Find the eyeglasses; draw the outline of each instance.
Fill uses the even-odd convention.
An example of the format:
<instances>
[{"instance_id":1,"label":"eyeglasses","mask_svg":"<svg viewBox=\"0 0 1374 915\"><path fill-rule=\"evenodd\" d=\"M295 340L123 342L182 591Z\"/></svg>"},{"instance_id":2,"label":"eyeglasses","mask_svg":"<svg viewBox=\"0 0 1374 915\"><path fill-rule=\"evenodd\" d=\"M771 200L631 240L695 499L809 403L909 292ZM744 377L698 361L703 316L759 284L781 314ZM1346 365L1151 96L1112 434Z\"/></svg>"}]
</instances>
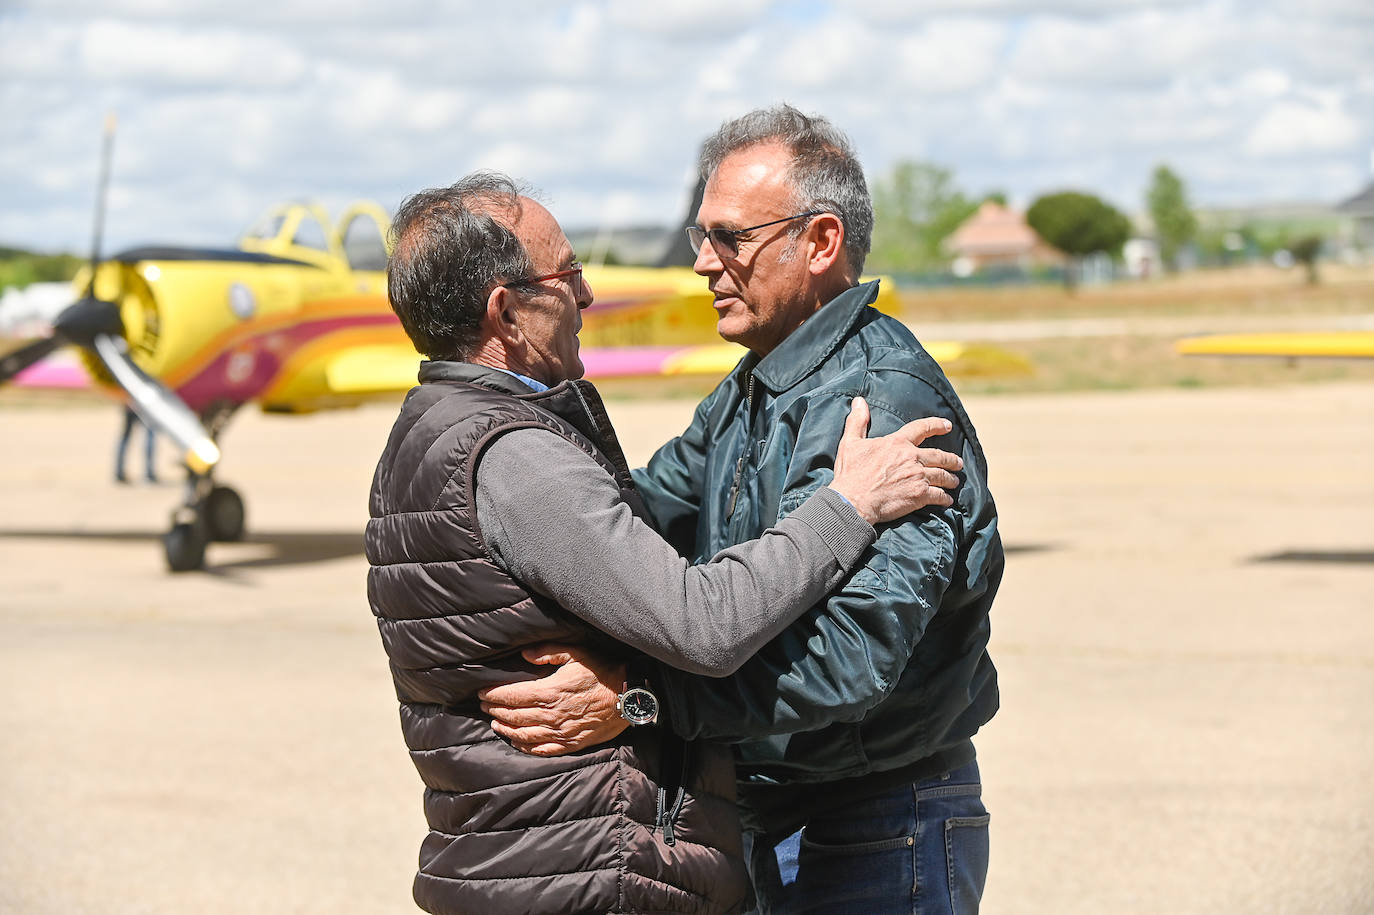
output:
<instances>
[{"instance_id":1,"label":"eyeglasses","mask_svg":"<svg viewBox=\"0 0 1374 915\"><path fill-rule=\"evenodd\" d=\"M584 266L579 262L574 261L567 269L544 275L510 282L502 284L502 288L510 288L519 286L536 285L540 283L559 279L576 277L580 279Z\"/></svg>"},{"instance_id":2,"label":"eyeglasses","mask_svg":"<svg viewBox=\"0 0 1374 915\"><path fill-rule=\"evenodd\" d=\"M693 252L699 254L703 243L708 239L717 253L725 253L731 256L739 255L738 245L740 237L758 229L803 218L808 218L820 215L826 211L811 211L740 229L729 229L719 228L707 230L695 225L686 227L686 233Z\"/></svg>"}]
</instances>

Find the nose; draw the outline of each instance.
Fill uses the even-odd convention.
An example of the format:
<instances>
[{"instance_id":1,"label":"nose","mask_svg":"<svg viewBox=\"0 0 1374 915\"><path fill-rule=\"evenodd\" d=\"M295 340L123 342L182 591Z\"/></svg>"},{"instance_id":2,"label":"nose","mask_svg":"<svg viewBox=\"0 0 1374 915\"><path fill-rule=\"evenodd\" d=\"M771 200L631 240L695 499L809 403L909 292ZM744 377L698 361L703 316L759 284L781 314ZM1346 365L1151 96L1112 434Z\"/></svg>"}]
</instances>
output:
<instances>
[{"instance_id":1,"label":"nose","mask_svg":"<svg viewBox=\"0 0 1374 915\"><path fill-rule=\"evenodd\" d=\"M581 310L588 308L593 302L594 296L594 292L589 281L586 279L585 272L578 275L581 282L576 299L577 307Z\"/></svg>"},{"instance_id":2,"label":"nose","mask_svg":"<svg viewBox=\"0 0 1374 915\"><path fill-rule=\"evenodd\" d=\"M704 276L722 272L724 267L709 237L703 241L694 261L693 268L697 274Z\"/></svg>"}]
</instances>

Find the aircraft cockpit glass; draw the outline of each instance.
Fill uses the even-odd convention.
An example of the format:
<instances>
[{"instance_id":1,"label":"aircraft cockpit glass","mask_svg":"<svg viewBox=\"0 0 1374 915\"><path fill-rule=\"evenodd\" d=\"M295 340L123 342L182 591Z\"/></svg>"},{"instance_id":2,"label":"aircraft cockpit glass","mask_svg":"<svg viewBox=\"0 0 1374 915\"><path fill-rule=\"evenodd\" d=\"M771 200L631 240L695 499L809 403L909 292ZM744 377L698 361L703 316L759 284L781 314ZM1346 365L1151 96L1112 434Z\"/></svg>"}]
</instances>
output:
<instances>
[{"instance_id":1,"label":"aircraft cockpit glass","mask_svg":"<svg viewBox=\"0 0 1374 915\"><path fill-rule=\"evenodd\" d=\"M292 244L321 251L328 251L327 237L324 229L316 219L308 214L303 214L292 238Z\"/></svg>"},{"instance_id":2,"label":"aircraft cockpit glass","mask_svg":"<svg viewBox=\"0 0 1374 915\"><path fill-rule=\"evenodd\" d=\"M342 239L345 256L352 270L382 271L386 269L387 261L387 254L380 226L372 216L360 214L351 219L344 228Z\"/></svg>"},{"instance_id":3,"label":"aircraft cockpit glass","mask_svg":"<svg viewBox=\"0 0 1374 915\"><path fill-rule=\"evenodd\" d=\"M268 240L275 238L281 231L285 218L285 212L275 212L265 216L247 230L244 237Z\"/></svg>"}]
</instances>

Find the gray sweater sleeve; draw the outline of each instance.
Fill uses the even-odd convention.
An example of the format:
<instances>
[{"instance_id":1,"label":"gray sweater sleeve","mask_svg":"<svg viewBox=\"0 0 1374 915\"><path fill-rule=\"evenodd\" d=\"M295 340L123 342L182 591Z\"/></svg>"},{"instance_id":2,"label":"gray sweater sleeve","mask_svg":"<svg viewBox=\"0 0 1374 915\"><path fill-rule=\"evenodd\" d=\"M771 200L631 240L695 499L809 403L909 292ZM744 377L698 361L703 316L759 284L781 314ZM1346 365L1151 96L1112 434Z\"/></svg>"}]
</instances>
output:
<instances>
[{"instance_id":1,"label":"gray sweater sleeve","mask_svg":"<svg viewBox=\"0 0 1374 915\"><path fill-rule=\"evenodd\" d=\"M521 428L501 436L484 451L476 472L476 508L483 539L497 561L531 590L549 597L609 635L675 668L709 676L727 676L844 579L875 539L875 531L842 496L825 486L758 540L730 547L700 565L691 565L628 508L611 476L587 454L551 431Z\"/></svg>"}]
</instances>

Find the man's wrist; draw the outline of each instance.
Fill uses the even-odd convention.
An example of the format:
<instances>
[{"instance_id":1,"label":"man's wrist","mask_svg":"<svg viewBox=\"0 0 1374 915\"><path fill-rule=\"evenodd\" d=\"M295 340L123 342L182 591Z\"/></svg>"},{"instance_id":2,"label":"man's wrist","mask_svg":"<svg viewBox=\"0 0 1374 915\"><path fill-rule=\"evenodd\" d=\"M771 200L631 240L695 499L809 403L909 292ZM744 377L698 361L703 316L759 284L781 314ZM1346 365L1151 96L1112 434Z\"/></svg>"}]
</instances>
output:
<instances>
[{"instance_id":1,"label":"man's wrist","mask_svg":"<svg viewBox=\"0 0 1374 915\"><path fill-rule=\"evenodd\" d=\"M656 724L660 718L661 704L652 687L649 676L649 666L645 659L633 659L624 665L625 671L623 685L616 701L616 709L620 716L632 726Z\"/></svg>"},{"instance_id":2,"label":"man's wrist","mask_svg":"<svg viewBox=\"0 0 1374 915\"><path fill-rule=\"evenodd\" d=\"M840 492L828 486L822 486L789 516L804 522L818 534L831 550L842 568L851 568L877 538L877 531Z\"/></svg>"}]
</instances>

